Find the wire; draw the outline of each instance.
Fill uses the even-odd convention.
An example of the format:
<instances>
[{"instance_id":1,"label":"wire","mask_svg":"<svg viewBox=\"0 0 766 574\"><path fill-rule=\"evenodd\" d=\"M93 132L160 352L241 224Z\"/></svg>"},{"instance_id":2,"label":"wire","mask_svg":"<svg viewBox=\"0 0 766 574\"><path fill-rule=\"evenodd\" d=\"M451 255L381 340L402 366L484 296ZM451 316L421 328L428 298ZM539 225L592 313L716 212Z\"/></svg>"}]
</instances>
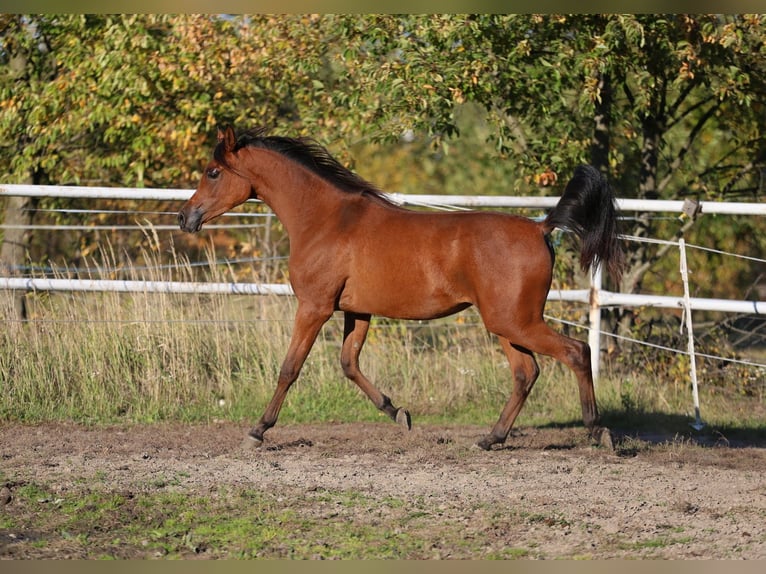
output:
<instances>
[{"instance_id":1,"label":"wire","mask_svg":"<svg viewBox=\"0 0 766 574\"><path fill-rule=\"evenodd\" d=\"M713 253L730 256L742 259L763 263L766 263L766 259L757 258L755 257L732 253L714 249L691 244L686 244L686 246L690 248Z\"/></svg>"},{"instance_id":2,"label":"wire","mask_svg":"<svg viewBox=\"0 0 766 574\"><path fill-rule=\"evenodd\" d=\"M685 243L686 248L709 252L762 263L766 263L765 259L733 253L701 246L694 244ZM620 238L629 241L640 242L654 244L671 245L680 246L679 242L675 241L641 237L628 235L620 235Z\"/></svg>"},{"instance_id":3,"label":"wire","mask_svg":"<svg viewBox=\"0 0 766 574\"><path fill-rule=\"evenodd\" d=\"M649 347L668 352L684 355L689 355L688 351L681 350L673 348L612 333L602 331L601 335L643 346ZM700 357L762 368L766 368L766 364L759 363L752 361L724 357L702 353L695 351L694 355ZM545 314L544 317L550 320L590 331L590 327L562 319L559 319Z\"/></svg>"}]
</instances>

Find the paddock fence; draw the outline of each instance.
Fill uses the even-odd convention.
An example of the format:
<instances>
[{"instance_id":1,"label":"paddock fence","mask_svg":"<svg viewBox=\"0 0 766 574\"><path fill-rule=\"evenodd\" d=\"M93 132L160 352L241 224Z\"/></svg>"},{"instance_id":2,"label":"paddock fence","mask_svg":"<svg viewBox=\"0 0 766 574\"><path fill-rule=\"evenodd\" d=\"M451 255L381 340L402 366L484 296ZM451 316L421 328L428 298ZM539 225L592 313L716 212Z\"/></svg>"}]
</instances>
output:
<instances>
[{"instance_id":1,"label":"paddock fence","mask_svg":"<svg viewBox=\"0 0 766 574\"><path fill-rule=\"evenodd\" d=\"M766 369L766 364L700 354L694 350L693 311L713 311L737 314L766 315L766 302L758 300L737 300L690 297L689 276L686 260L687 249L707 249L685 243L683 239L671 241L623 236L629 242L655 242L677 247L679 254L679 270L684 292L670 295L637 294L613 292L602 288L601 270L597 269L590 277L589 289L551 289L548 301L564 301L581 303L588 306L588 325L574 325L587 329L595 381L599 375L604 336L617 336L601 330L601 310L610 307L650 307L681 310L688 343L686 349L663 349L667 351L689 356L692 393L695 416L691 425L700 430L704 425L700 412L695 357L702 356L728 362L742 363L758 369ZM188 293L291 296L293 292L289 284L277 283L233 282L151 281L95 279L59 279L55 278L6 276L0 278L0 290L29 291L70 291L156 293ZM0 185L0 196L14 196L83 199L143 200L176 202L188 200L194 190L183 189L129 188L29 185ZM539 197L412 195L389 193L388 198L402 206L447 210L483 208L510 209L550 209L558 202L559 197ZM702 202L617 198L618 207L623 214L631 212L677 214L702 214L766 216L766 203ZM78 230L78 226L53 225L27 226L30 231ZM744 255L722 253L735 257L743 257L759 265L766 264L766 260ZM629 339L633 343L657 347L651 342ZM156 229L175 229L174 225L164 225ZM208 229L231 227L221 223ZM13 226L0 224L0 231ZM92 230L93 226L81 226L83 230ZM114 231L115 226L104 226Z\"/></svg>"}]
</instances>

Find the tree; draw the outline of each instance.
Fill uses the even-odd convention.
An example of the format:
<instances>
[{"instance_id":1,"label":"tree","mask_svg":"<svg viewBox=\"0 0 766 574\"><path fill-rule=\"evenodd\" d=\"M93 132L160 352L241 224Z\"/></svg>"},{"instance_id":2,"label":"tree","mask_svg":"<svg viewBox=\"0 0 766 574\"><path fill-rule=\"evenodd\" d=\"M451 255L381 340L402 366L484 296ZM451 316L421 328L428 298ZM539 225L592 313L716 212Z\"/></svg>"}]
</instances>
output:
<instances>
[{"instance_id":1,"label":"tree","mask_svg":"<svg viewBox=\"0 0 766 574\"><path fill-rule=\"evenodd\" d=\"M216 92L210 93L208 85L222 81L229 66L229 52L217 40L228 37L229 22L199 16L1 15L0 22L0 171L3 182L110 185L191 186L199 175L198 149L204 145L210 125L215 123ZM11 269L22 266L29 256L29 244L21 229L7 228L3 237L2 261ZM4 222L19 227L30 223L34 212L29 198L7 198ZM71 245L79 246L92 239L69 240L68 257L74 257ZM46 244L37 249L44 256L51 255L46 250L57 246ZM44 199L42 207L57 207L58 201Z\"/></svg>"},{"instance_id":2,"label":"tree","mask_svg":"<svg viewBox=\"0 0 766 574\"><path fill-rule=\"evenodd\" d=\"M568 174L578 162L589 161L608 173L621 197L718 199L761 195L764 164L765 52L766 29L759 15L508 15L378 16L350 17L327 29L338 29L336 45L344 45L344 50L327 51L351 90L334 93L333 109L339 110L350 103L360 109L348 111L361 130L395 137L405 129L428 134L437 146L457 134L455 112L464 101L476 102L485 109L493 127L489 137L500 159L512 162L522 176L516 182L526 190L549 174ZM637 292L658 255L654 246L631 245L629 266L622 289ZM646 215L636 218L626 232L640 237L655 233L656 222ZM668 231L677 235L693 232L693 220Z\"/></svg>"},{"instance_id":3,"label":"tree","mask_svg":"<svg viewBox=\"0 0 766 574\"><path fill-rule=\"evenodd\" d=\"M429 145L408 148L429 155L428 165L445 164L466 140L466 109L480 124L486 147L466 149L458 163L511 181L497 192L542 193L561 184L577 163L590 162L607 172L621 196L677 198L692 195L705 199L761 194L760 175L764 165L764 25L757 15L314 15L213 17L207 16L130 15L0 16L0 177L8 181L167 186L194 186L218 124L264 125L282 133L314 136L349 163L367 142L401 146L404 134ZM638 290L654 254L643 248L635 250L623 289ZM655 222L639 218L628 233L646 235ZM482 151L481 164L463 159Z\"/></svg>"}]
</instances>

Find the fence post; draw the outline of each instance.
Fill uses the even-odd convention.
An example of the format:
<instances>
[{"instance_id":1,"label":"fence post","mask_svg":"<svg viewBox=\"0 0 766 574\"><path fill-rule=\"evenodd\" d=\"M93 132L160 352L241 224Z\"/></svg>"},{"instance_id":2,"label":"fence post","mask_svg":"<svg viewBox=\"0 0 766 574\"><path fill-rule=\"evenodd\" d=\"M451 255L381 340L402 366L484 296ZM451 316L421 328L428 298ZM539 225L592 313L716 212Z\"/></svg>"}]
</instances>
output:
<instances>
[{"instance_id":1,"label":"fence post","mask_svg":"<svg viewBox=\"0 0 766 574\"><path fill-rule=\"evenodd\" d=\"M680 270L684 288L684 307L683 311L684 315L688 338L687 348L690 359L690 372L692 383L692 388L693 400L695 411L695 422L690 425L699 431L706 425L701 421L699 401L695 351L693 334L692 311L688 282L688 271L684 238L679 238L680 262Z\"/></svg>"},{"instance_id":2,"label":"fence post","mask_svg":"<svg viewBox=\"0 0 766 574\"><path fill-rule=\"evenodd\" d=\"M591 366L594 385L596 385L599 377L600 367L601 310L599 294L602 284L602 267L600 264L590 276L589 315L589 321L590 325L588 339L591 356Z\"/></svg>"}]
</instances>

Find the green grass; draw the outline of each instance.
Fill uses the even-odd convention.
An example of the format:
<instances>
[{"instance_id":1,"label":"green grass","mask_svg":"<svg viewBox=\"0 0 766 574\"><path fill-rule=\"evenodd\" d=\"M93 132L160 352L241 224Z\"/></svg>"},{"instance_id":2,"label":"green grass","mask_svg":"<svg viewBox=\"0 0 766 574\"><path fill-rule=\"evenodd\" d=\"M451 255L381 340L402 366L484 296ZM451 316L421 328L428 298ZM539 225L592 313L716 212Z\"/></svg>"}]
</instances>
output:
<instances>
[{"instance_id":1,"label":"green grass","mask_svg":"<svg viewBox=\"0 0 766 574\"><path fill-rule=\"evenodd\" d=\"M688 544L694 540L693 537L683 537L662 536L633 542L623 542L618 545L619 548L632 551L651 550L666 548L673 545L680 544Z\"/></svg>"},{"instance_id":2,"label":"green grass","mask_svg":"<svg viewBox=\"0 0 766 574\"><path fill-rule=\"evenodd\" d=\"M394 496L380 497L353 490L307 490L294 487L282 487L278 492L247 487L222 487L202 493L191 491L178 492L149 485L131 492L116 492L105 489L73 489L61 494L32 483L15 488L13 506L0 516L0 537L23 533L12 542L17 556L37 557L116 559L134 558L165 559L203 558L212 559L288 558L295 559L424 559L436 558L479 559L549 558L545 549L534 542L523 543L531 527L564 531L584 526L556 512L540 513L533 504L504 510L485 503L467 501L458 508L434 508L430 498L404 500ZM629 540L618 536L609 542L614 552L627 551L632 556L653 556L657 551L692 541L682 528L669 525L649 538ZM575 548L571 558L582 557Z\"/></svg>"},{"instance_id":3,"label":"green grass","mask_svg":"<svg viewBox=\"0 0 766 574\"><path fill-rule=\"evenodd\" d=\"M150 492L119 494L105 492L69 493L59 497L34 485L17 488L14 508L15 518L0 524L0 532L26 532L28 537L13 543L32 555L35 550L53 552L57 555L104 559L139 558L187 558L197 556L208 558L383 559L409 558L418 559L437 557L447 550L452 557L523 558L532 553L531 549L515 547L491 548L481 535L466 534L465 517L488 510L477 506L459 516L435 515L425 502L413 509L405 501L394 498L379 500L354 491L320 491L314 496L302 494L286 508L276 494L250 489L220 489L204 496L192 493Z\"/></svg>"}]
</instances>

